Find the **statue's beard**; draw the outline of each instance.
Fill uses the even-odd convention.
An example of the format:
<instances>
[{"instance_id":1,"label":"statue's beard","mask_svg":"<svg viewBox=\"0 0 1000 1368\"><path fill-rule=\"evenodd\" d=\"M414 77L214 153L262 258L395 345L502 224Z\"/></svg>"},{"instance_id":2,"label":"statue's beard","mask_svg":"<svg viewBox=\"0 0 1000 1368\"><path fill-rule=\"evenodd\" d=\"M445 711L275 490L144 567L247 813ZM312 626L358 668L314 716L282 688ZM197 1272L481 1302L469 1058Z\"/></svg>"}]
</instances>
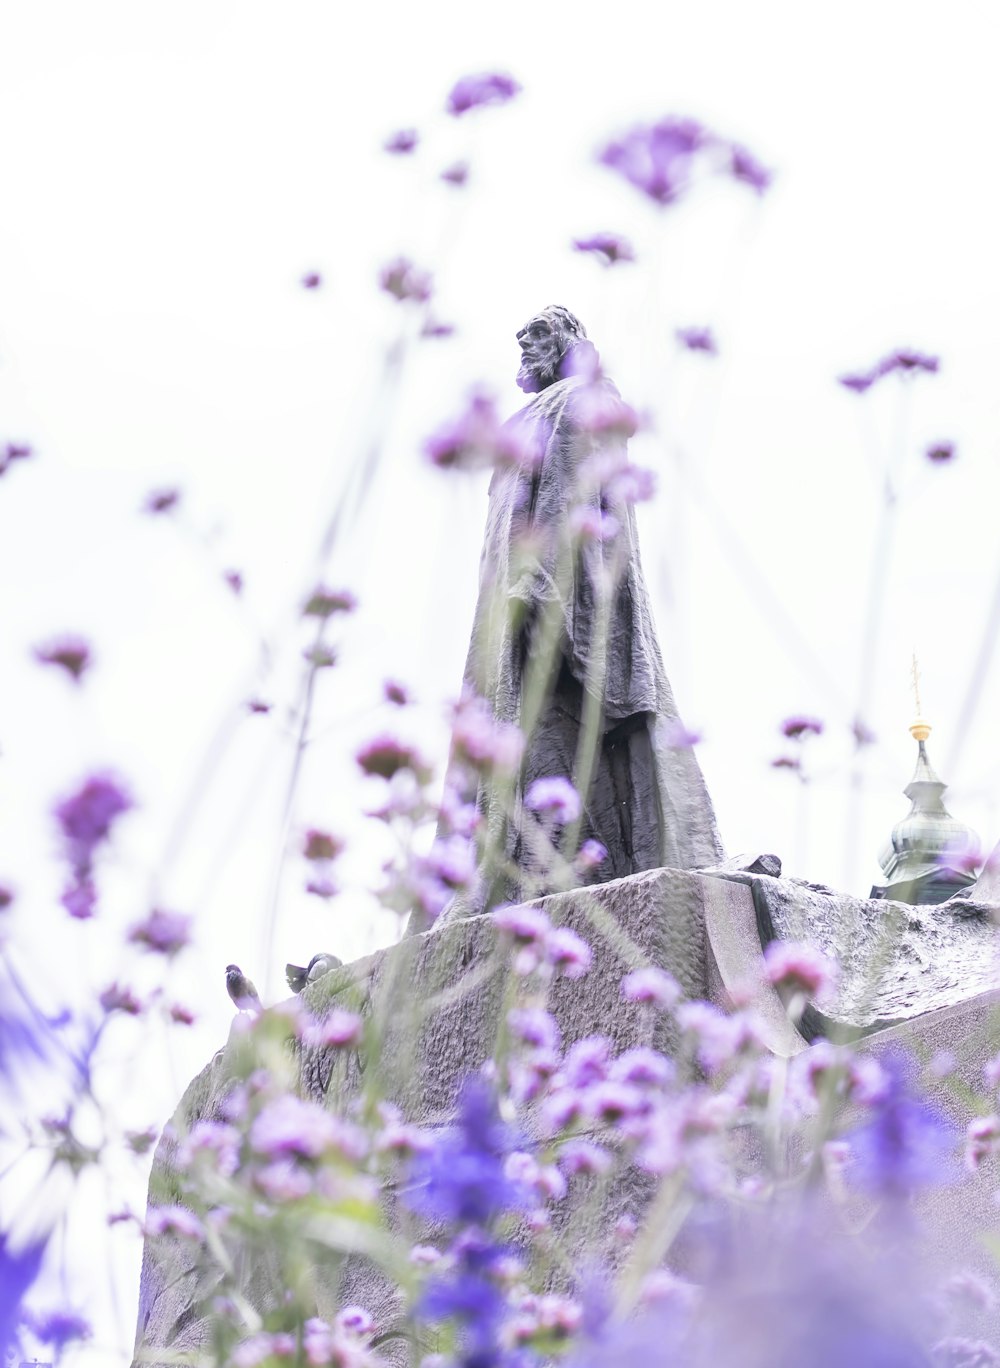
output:
<instances>
[{"instance_id":1,"label":"statue's beard","mask_svg":"<svg viewBox=\"0 0 1000 1368\"><path fill-rule=\"evenodd\" d=\"M561 376L562 351L557 343L543 348L535 346L524 350L516 379L518 386L526 393L537 393L556 382Z\"/></svg>"}]
</instances>

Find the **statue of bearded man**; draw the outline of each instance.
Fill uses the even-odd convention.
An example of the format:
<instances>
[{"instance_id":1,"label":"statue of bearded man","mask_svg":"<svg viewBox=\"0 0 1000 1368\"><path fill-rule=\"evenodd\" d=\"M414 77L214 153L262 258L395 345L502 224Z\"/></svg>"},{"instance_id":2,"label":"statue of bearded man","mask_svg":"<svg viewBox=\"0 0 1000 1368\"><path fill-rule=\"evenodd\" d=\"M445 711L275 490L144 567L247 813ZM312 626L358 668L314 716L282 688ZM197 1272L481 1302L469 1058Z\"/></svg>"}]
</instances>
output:
<instances>
[{"instance_id":1,"label":"statue of bearded man","mask_svg":"<svg viewBox=\"0 0 1000 1368\"><path fill-rule=\"evenodd\" d=\"M664 866L695 868L717 863L724 856L704 779L684 734L662 663L641 567L633 503L645 476L628 462L627 443L635 422L614 385L600 371L597 354L576 317L562 306L549 306L516 333L522 356L516 383L533 399L500 429L504 446L518 457L498 463L490 487L478 599L465 674L466 698L477 696L480 723L519 727L525 735L520 764L505 782L481 767L475 774L457 728L444 808L474 801L479 809L480 868L476 886L457 895L441 914L443 922L560 888L605 881ZM580 795L579 813L573 796L559 780L571 780ZM427 923L415 913L410 929L421 930ZM553 861L549 841L561 852Z\"/></svg>"}]
</instances>

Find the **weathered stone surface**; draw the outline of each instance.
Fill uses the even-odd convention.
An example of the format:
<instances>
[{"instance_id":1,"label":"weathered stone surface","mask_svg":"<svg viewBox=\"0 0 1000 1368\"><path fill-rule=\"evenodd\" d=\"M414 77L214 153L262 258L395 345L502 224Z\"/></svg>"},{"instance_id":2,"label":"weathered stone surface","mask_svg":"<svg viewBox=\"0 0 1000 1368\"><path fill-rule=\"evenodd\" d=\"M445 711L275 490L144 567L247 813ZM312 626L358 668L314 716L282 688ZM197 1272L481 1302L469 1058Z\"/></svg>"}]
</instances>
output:
<instances>
[{"instance_id":1,"label":"weathered stone surface","mask_svg":"<svg viewBox=\"0 0 1000 1368\"><path fill-rule=\"evenodd\" d=\"M982 1064L1000 1049L997 1021L1000 993L975 995L977 985L996 985L995 945L989 916L964 917L950 905L918 908L839 897L748 870L737 865L709 874L663 869L542 900L552 920L575 928L594 947L594 966L585 978L556 984L551 1001L567 1044L593 1032L611 1036L616 1051L644 1041L672 1054L677 1046L664 1022L621 1000L620 979L635 964L649 962L671 971L690 998L708 998L725 1007L759 977L762 921L765 933L810 941L842 956L845 986L834 1013L837 1020L872 1025L872 1012L917 1012L916 1019L870 1034L866 1047L876 1051L901 1043L925 1059L945 1049L956 1055L958 1088L945 1078L936 1088L941 1106L963 1127L970 1117L970 1096L982 1087ZM334 972L305 988L299 1000L318 1019L338 1004L372 1015L385 1033L386 1090L415 1121L437 1126L450 1118L459 1081L491 1054L503 999L506 967L489 917L455 921ZM207 1325L198 1307L212 1289L188 1243L167 1239L146 1243L135 1354L155 1364L157 1353L195 1349L206 1340ZM989 1160L977 1174L925 1200L940 1267L987 1266L976 1240L999 1225L992 1194L1000 1182L998 1164ZM626 1212L641 1220L654 1184L636 1171L615 1181L598 1204L585 1203L586 1184L575 1183L557 1218L571 1227L581 1257L591 1251L616 1264L615 1221ZM398 1317L394 1290L376 1267L354 1258L333 1277L317 1276L317 1312L328 1316L348 1301L367 1305L391 1335ZM216 1118L240 1068L242 1040L236 1033L186 1091L172 1125L181 1134L199 1117ZM344 1100L365 1079L357 1055L335 1064L326 1050L304 1050L300 1056L301 1087L308 1096ZM760 988L754 1001L771 1051L787 1058L806 1046L772 989ZM180 1190L171 1140L166 1134L157 1149L150 1192L155 1203L176 1201ZM267 1307L277 1295L276 1277L266 1258L254 1258L243 1271L242 1287L253 1305ZM902 917L898 951L887 957L875 996L865 998L866 962L882 950L886 914ZM417 1030L404 1025L403 1002L420 1003L422 1019ZM406 1346L398 1342L384 1348L391 1360L404 1360Z\"/></svg>"},{"instance_id":2,"label":"weathered stone surface","mask_svg":"<svg viewBox=\"0 0 1000 1368\"><path fill-rule=\"evenodd\" d=\"M840 984L835 1003L826 1010L829 1018L859 1029L904 1020L966 1000L995 986L1000 968L995 925L987 907L973 907L958 899L937 905L918 906L825 893L794 882L757 877L754 881L762 939L806 940L831 956L840 965Z\"/></svg>"}]
</instances>

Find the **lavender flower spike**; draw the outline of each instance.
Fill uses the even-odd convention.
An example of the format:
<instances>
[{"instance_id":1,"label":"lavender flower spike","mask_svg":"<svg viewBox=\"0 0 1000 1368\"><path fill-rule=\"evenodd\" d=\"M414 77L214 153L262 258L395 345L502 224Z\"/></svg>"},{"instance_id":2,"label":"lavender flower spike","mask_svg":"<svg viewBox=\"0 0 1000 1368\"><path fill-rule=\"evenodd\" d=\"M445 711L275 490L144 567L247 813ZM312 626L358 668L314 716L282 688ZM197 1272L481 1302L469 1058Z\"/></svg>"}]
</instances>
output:
<instances>
[{"instance_id":1,"label":"lavender flower spike","mask_svg":"<svg viewBox=\"0 0 1000 1368\"><path fill-rule=\"evenodd\" d=\"M501 73L482 73L462 78L454 85L448 96L446 107L448 113L457 117L477 107L507 103L520 92L521 86L511 76Z\"/></svg>"}]
</instances>

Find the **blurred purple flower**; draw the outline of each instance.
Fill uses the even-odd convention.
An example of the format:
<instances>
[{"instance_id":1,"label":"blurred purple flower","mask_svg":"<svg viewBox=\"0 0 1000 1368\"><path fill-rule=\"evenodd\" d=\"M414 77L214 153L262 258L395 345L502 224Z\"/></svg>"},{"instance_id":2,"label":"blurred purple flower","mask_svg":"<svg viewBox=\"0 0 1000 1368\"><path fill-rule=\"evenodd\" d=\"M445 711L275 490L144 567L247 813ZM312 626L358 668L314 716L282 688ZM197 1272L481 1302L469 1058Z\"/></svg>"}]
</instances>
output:
<instances>
[{"instance_id":1,"label":"blurred purple flower","mask_svg":"<svg viewBox=\"0 0 1000 1368\"><path fill-rule=\"evenodd\" d=\"M317 1159L331 1149L359 1158L365 1154L367 1147L363 1132L349 1123L341 1120L317 1103L285 1094L264 1105L250 1128L250 1143L257 1153L270 1158L293 1155L306 1159Z\"/></svg>"},{"instance_id":2,"label":"blurred purple flower","mask_svg":"<svg viewBox=\"0 0 1000 1368\"><path fill-rule=\"evenodd\" d=\"M525 794L524 802L526 807L533 811L550 815L556 822L563 824L573 821L580 815L582 808L580 796L567 778L559 776L537 778L529 786Z\"/></svg>"},{"instance_id":3,"label":"blurred purple flower","mask_svg":"<svg viewBox=\"0 0 1000 1368\"><path fill-rule=\"evenodd\" d=\"M95 916L97 904L97 892L94 884L89 878L81 877L73 880L64 890L60 899L60 903L70 916L78 920L86 920Z\"/></svg>"},{"instance_id":4,"label":"blurred purple flower","mask_svg":"<svg viewBox=\"0 0 1000 1368\"><path fill-rule=\"evenodd\" d=\"M925 455L933 463L947 463L955 458L955 444L951 441L938 441L928 446Z\"/></svg>"},{"instance_id":5,"label":"blurred purple flower","mask_svg":"<svg viewBox=\"0 0 1000 1368\"><path fill-rule=\"evenodd\" d=\"M153 491L148 495L142 507L142 511L154 515L170 512L176 508L181 498L180 490L172 487Z\"/></svg>"},{"instance_id":6,"label":"blurred purple flower","mask_svg":"<svg viewBox=\"0 0 1000 1368\"><path fill-rule=\"evenodd\" d=\"M986 1158L991 1157L1000 1151L1000 1118L995 1114L973 1118L968 1124L965 1151L965 1165L970 1171L975 1172Z\"/></svg>"},{"instance_id":7,"label":"blurred purple flower","mask_svg":"<svg viewBox=\"0 0 1000 1368\"><path fill-rule=\"evenodd\" d=\"M335 1007L326 1018L307 1027L303 1037L303 1044L314 1047L342 1048L359 1044L363 1035L363 1023L360 1016L345 1009Z\"/></svg>"},{"instance_id":8,"label":"blurred purple flower","mask_svg":"<svg viewBox=\"0 0 1000 1368\"><path fill-rule=\"evenodd\" d=\"M308 271L301 277L300 283L304 289L311 290L317 290L322 284L322 275L316 271Z\"/></svg>"},{"instance_id":9,"label":"blurred purple flower","mask_svg":"<svg viewBox=\"0 0 1000 1368\"><path fill-rule=\"evenodd\" d=\"M452 336L455 331L455 325L429 317L422 325L420 332L420 337L431 339L442 339Z\"/></svg>"},{"instance_id":10,"label":"blurred purple flower","mask_svg":"<svg viewBox=\"0 0 1000 1368\"><path fill-rule=\"evenodd\" d=\"M512 466L529 470L537 465L541 452L537 445L526 441L516 427L501 421L493 398L480 391L474 391L464 412L437 430L424 444L424 449L432 464L442 469L478 470L500 466Z\"/></svg>"},{"instance_id":11,"label":"blurred purple flower","mask_svg":"<svg viewBox=\"0 0 1000 1368\"><path fill-rule=\"evenodd\" d=\"M138 1015L144 1010L143 1003L129 986L120 986L116 981L100 993L99 1000L102 1009L106 1012L120 1011L129 1015Z\"/></svg>"},{"instance_id":12,"label":"blurred purple flower","mask_svg":"<svg viewBox=\"0 0 1000 1368\"><path fill-rule=\"evenodd\" d=\"M419 143L419 135L416 129L410 128L396 130L383 144L383 150L393 155L406 155L413 152Z\"/></svg>"},{"instance_id":13,"label":"blurred purple flower","mask_svg":"<svg viewBox=\"0 0 1000 1368\"><path fill-rule=\"evenodd\" d=\"M180 1003L172 1003L169 1009L169 1016L171 1021L176 1024L187 1026L193 1025L197 1019L196 1013L191 1009Z\"/></svg>"},{"instance_id":14,"label":"blurred purple flower","mask_svg":"<svg viewBox=\"0 0 1000 1368\"><path fill-rule=\"evenodd\" d=\"M702 740L700 733L690 730L678 719L672 719L664 729L664 738L669 750L684 750L692 748Z\"/></svg>"},{"instance_id":15,"label":"blurred purple flower","mask_svg":"<svg viewBox=\"0 0 1000 1368\"><path fill-rule=\"evenodd\" d=\"M338 658L335 650L324 644L318 643L303 650L302 657L316 670L335 667Z\"/></svg>"},{"instance_id":16,"label":"blurred purple flower","mask_svg":"<svg viewBox=\"0 0 1000 1368\"><path fill-rule=\"evenodd\" d=\"M500 1120L494 1091L484 1079L472 1075L465 1080L458 1101L458 1113L455 1125L438 1134L430 1151L418 1156L411 1169L409 1186L403 1192L405 1203L420 1213L452 1223L485 1227L504 1212L522 1208L526 1194L505 1174L504 1161L514 1147L514 1133Z\"/></svg>"},{"instance_id":17,"label":"blurred purple flower","mask_svg":"<svg viewBox=\"0 0 1000 1368\"><path fill-rule=\"evenodd\" d=\"M326 619L336 614L353 612L357 606L357 598L348 590L334 590L321 586L316 586L303 607L303 616Z\"/></svg>"},{"instance_id":18,"label":"blurred purple flower","mask_svg":"<svg viewBox=\"0 0 1000 1368\"><path fill-rule=\"evenodd\" d=\"M524 744L522 733L515 725L496 720L487 701L467 691L456 705L453 715L452 747L455 757L475 769L487 773L512 773L520 762Z\"/></svg>"},{"instance_id":19,"label":"blurred purple flower","mask_svg":"<svg viewBox=\"0 0 1000 1368\"><path fill-rule=\"evenodd\" d=\"M383 685L383 694L386 701L396 706L407 706L411 700L407 688L396 680L386 680Z\"/></svg>"},{"instance_id":20,"label":"blurred purple flower","mask_svg":"<svg viewBox=\"0 0 1000 1368\"><path fill-rule=\"evenodd\" d=\"M600 841L589 839L583 842L576 858L576 865L582 870L590 870L596 868L606 860L608 852L606 848Z\"/></svg>"},{"instance_id":21,"label":"blurred purple flower","mask_svg":"<svg viewBox=\"0 0 1000 1368\"><path fill-rule=\"evenodd\" d=\"M525 946L545 942L552 929L547 915L539 908L522 905L504 905L495 909L491 915L494 925L517 944Z\"/></svg>"},{"instance_id":22,"label":"blurred purple flower","mask_svg":"<svg viewBox=\"0 0 1000 1368\"><path fill-rule=\"evenodd\" d=\"M112 827L116 820L134 806L132 798L120 782L108 774L97 774L86 780L78 791L56 805L54 813L61 828L69 859L75 874L82 879L89 873L94 853L98 846L109 839Z\"/></svg>"},{"instance_id":23,"label":"blurred purple flower","mask_svg":"<svg viewBox=\"0 0 1000 1368\"><path fill-rule=\"evenodd\" d=\"M709 327L690 326L675 329L675 337L681 346L692 352L701 352L707 355L714 356L718 355L718 347L712 332Z\"/></svg>"},{"instance_id":24,"label":"blurred purple flower","mask_svg":"<svg viewBox=\"0 0 1000 1368\"><path fill-rule=\"evenodd\" d=\"M781 724L781 733L788 739L800 740L810 735L821 735L824 729L822 721L811 717L795 715L785 719Z\"/></svg>"},{"instance_id":25,"label":"blurred purple flower","mask_svg":"<svg viewBox=\"0 0 1000 1368\"><path fill-rule=\"evenodd\" d=\"M654 124L636 126L622 137L609 143L599 154L599 161L622 175L630 183L660 205L672 203L689 187L694 156L710 142L710 135L696 120L668 117Z\"/></svg>"},{"instance_id":26,"label":"blurred purple flower","mask_svg":"<svg viewBox=\"0 0 1000 1368\"><path fill-rule=\"evenodd\" d=\"M228 570L223 573L223 578L225 582L235 595L239 595L242 591L244 586L244 582L242 574L236 570Z\"/></svg>"},{"instance_id":27,"label":"blurred purple flower","mask_svg":"<svg viewBox=\"0 0 1000 1368\"><path fill-rule=\"evenodd\" d=\"M30 459L34 454L34 449L29 443L10 441L5 446L3 454L5 463L11 462L22 459Z\"/></svg>"},{"instance_id":28,"label":"blurred purple flower","mask_svg":"<svg viewBox=\"0 0 1000 1368\"><path fill-rule=\"evenodd\" d=\"M8 885L0 884L0 912L6 911L12 904L15 898L14 890Z\"/></svg>"},{"instance_id":29,"label":"blurred purple flower","mask_svg":"<svg viewBox=\"0 0 1000 1368\"><path fill-rule=\"evenodd\" d=\"M650 1004L667 1011L676 1005L680 997L680 989L675 979L665 971L655 966L649 966L632 971L622 980L621 989L622 997L629 1001Z\"/></svg>"},{"instance_id":30,"label":"blurred purple flower","mask_svg":"<svg viewBox=\"0 0 1000 1368\"><path fill-rule=\"evenodd\" d=\"M303 845L303 854L306 859L312 861L331 861L341 854L344 848L344 840L328 832L316 829L309 829L305 835Z\"/></svg>"},{"instance_id":31,"label":"blurred purple flower","mask_svg":"<svg viewBox=\"0 0 1000 1368\"><path fill-rule=\"evenodd\" d=\"M89 642L81 636L68 634L54 639L48 643L34 648L34 657L41 664L56 665L65 670L75 682L79 682L85 672L93 663Z\"/></svg>"},{"instance_id":32,"label":"blurred purple flower","mask_svg":"<svg viewBox=\"0 0 1000 1368\"><path fill-rule=\"evenodd\" d=\"M66 1310L57 1310L46 1313L31 1313L28 1320L30 1330L42 1343L50 1345L59 1350L63 1349L67 1344L76 1341L90 1339L92 1332L91 1324L82 1316Z\"/></svg>"},{"instance_id":33,"label":"blurred purple flower","mask_svg":"<svg viewBox=\"0 0 1000 1368\"><path fill-rule=\"evenodd\" d=\"M514 1038L533 1048L553 1050L558 1049L560 1042L560 1030L557 1022L550 1012L538 1007L514 1008L507 1015L508 1026Z\"/></svg>"},{"instance_id":34,"label":"blurred purple flower","mask_svg":"<svg viewBox=\"0 0 1000 1368\"><path fill-rule=\"evenodd\" d=\"M622 262L633 262L635 259L634 250L626 238L607 232L599 232L587 238L573 240L573 246L576 251L595 255L606 267Z\"/></svg>"},{"instance_id":35,"label":"blurred purple flower","mask_svg":"<svg viewBox=\"0 0 1000 1368\"><path fill-rule=\"evenodd\" d=\"M364 774L391 779L400 772L411 771L419 783L428 783L431 773L430 768L414 747L388 735L382 735L366 743L356 754L356 761Z\"/></svg>"},{"instance_id":36,"label":"blurred purple flower","mask_svg":"<svg viewBox=\"0 0 1000 1368\"><path fill-rule=\"evenodd\" d=\"M464 186L467 182L469 177L469 165L463 161L457 161L441 172L441 179L447 183L459 188Z\"/></svg>"},{"instance_id":37,"label":"blurred purple flower","mask_svg":"<svg viewBox=\"0 0 1000 1368\"><path fill-rule=\"evenodd\" d=\"M430 299L432 291L432 279L430 274L417 268L408 258L399 257L386 265L379 274L380 287L400 302L411 300L422 303Z\"/></svg>"},{"instance_id":38,"label":"blurred purple flower","mask_svg":"<svg viewBox=\"0 0 1000 1368\"><path fill-rule=\"evenodd\" d=\"M320 876L309 880L304 885L305 893L327 900L334 898L339 893L339 887L333 879L327 876Z\"/></svg>"},{"instance_id":39,"label":"blurred purple flower","mask_svg":"<svg viewBox=\"0 0 1000 1368\"><path fill-rule=\"evenodd\" d=\"M857 373L853 374L845 374L838 377L838 383L854 393L861 394L865 393L877 379L877 375L869 373Z\"/></svg>"},{"instance_id":40,"label":"blurred purple flower","mask_svg":"<svg viewBox=\"0 0 1000 1368\"><path fill-rule=\"evenodd\" d=\"M745 148L736 144L730 144L730 171L733 177L761 194L769 188L772 180L772 173L768 170Z\"/></svg>"},{"instance_id":41,"label":"blurred purple flower","mask_svg":"<svg viewBox=\"0 0 1000 1368\"><path fill-rule=\"evenodd\" d=\"M38 1275L47 1240L47 1236L15 1252L10 1248L10 1235L0 1230L0 1351L6 1351L12 1343L20 1321L23 1297Z\"/></svg>"},{"instance_id":42,"label":"blurred purple flower","mask_svg":"<svg viewBox=\"0 0 1000 1368\"><path fill-rule=\"evenodd\" d=\"M259 698L252 698L247 701L246 707L251 713L265 715L270 713L273 708L273 704Z\"/></svg>"},{"instance_id":43,"label":"blurred purple flower","mask_svg":"<svg viewBox=\"0 0 1000 1368\"><path fill-rule=\"evenodd\" d=\"M603 1036L589 1036L575 1042L566 1053L562 1072L565 1083L570 1089L579 1089L589 1087L606 1079L610 1061L609 1041Z\"/></svg>"},{"instance_id":44,"label":"blurred purple flower","mask_svg":"<svg viewBox=\"0 0 1000 1368\"><path fill-rule=\"evenodd\" d=\"M545 946L545 958L558 973L569 979L577 979L586 975L592 964L592 951L586 941L570 928L560 927L553 930L548 937Z\"/></svg>"},{"instance_id":45,"label":"blurred purple flower","mask_svg":"<svg viewBox=\"0 0 1000 1368\"><path fill-rule=\"evenodd\" d=\"M450 115L459 116L474 108L506 103L520 93L521 87L511 76L501 73L481 73L462 78L454 86L447 97L446 110Z\"/></svg>"},{"instance_id":46,"label":"blurred purple flower","mask_svg":"<svg viewBox=\"0 0 1000 1368\"><path fill-rule=\"evenodd\" d=\"M777 757L770 762L772 768L779 769L786 769L796 771L800 771L802 767L801 760L798 756L783 756Z\"/></svg>"},{"instance_id":47,"label":"blurred purple flower","mask_svg":"<svg viewBox=\"0 0 1000 1368\"><path fill-rule=\"evenodd\" d=\"M132 925L126 937L129 943L140 945L152 952L173 957L190 943L192 917L160 909L152 909L146 918Z\"/></svg>"},{"instance_id":48,"label":"blurred purple flower","mask_svg":"<svg viewBox=\"0 0 1000 1368\"><path fill-rule=\"evenodd\" d=\"M144 1223L144 1231L147 1236L154 1238L171 1235L198 1241L203 1240L206 1235L202 1223L195 1213L180 1205L151 1206L147 1211Z\"/></svg>"},{"instance_id":49,"label":"blurred purple flower","mask_svg":"<svg viewBox=\"0 0 1000 1368\"><path fill-rule=\"evenodd\" d=\"M771 941L764 950L764 970L766 981L776 988L783 988L791 992L804 994L811 998L820 997L832 990L836 979L836 967L826 956L808 944L779 941Z\"/></svg>"},{"instance_id":50,"label":"blurred purple flower","mask_svg":"<svg viewBox=\"0 0 1000 1368\"><path fill-rule=\"evenodd\" d=\"M958 1138L956 1128L944 1115L921 1098L913 1086L913 1063L900 1052L882 1056L879 1062L888 1082L883 1095L873 1102L873 1119L844 1136L851 1148L853 1161L848 1173L857 1186L871 1193L894 1199L903 1199L922 1188L947 1184L956 1178L955 1154Z\"/></svg>"}]
</instances>

